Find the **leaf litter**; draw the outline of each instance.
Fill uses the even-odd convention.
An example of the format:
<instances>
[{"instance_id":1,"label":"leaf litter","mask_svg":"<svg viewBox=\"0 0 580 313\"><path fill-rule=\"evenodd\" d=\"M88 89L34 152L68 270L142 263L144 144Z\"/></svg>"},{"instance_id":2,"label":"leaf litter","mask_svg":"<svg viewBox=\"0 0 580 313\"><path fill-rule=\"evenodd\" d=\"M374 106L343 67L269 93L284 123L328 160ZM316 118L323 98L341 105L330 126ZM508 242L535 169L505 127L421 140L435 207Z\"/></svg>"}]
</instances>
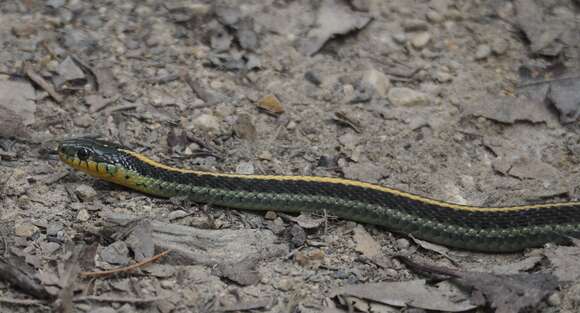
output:
<instances>
[{"instance_id":1,"label":"leaf litter","mask_svg":"<svg viewBox=\"0 0 580 313\"><path fill-rule=\"evenodd\" d=\"M555 275L544 273L492 274L494 273L462 271L438 266L416 263L405 257L399 257L397 258L413 270L427 274L433 274L446 276L451 278L451 282L465 289L469 292L469 298L471 303L478 306L488 306L494 309L498 313L513 313L524 312L529 309L536 307L559 287L560 281Z\"/></svg>"}]
</instances>

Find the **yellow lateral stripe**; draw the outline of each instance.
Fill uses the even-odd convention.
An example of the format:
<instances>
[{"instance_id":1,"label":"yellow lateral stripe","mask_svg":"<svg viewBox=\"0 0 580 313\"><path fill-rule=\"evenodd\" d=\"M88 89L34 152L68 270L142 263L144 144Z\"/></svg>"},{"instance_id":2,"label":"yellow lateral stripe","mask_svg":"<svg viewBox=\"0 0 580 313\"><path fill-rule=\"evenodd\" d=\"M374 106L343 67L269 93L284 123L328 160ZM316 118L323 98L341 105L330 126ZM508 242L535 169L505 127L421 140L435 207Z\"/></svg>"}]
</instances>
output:
<instances>
[{"instance_id":1,"label":"yellow lateral stripe","mask_svg":"<svg viewBox=\"0 0 580 313\"><path fill-rule=\"evenodd\" d=\"M145 163L158 168L180 173L186 173L203 176L228 177L246 179L286 181L293 181L316 182L346 185L377 190L428 204L459 210L475 212L505 212L518 211L530 209L551 208L576 205L580 205L580 202L573 202L546 204L528 205L505 207L479 207L455 204L429 198L390 188L369 183L339 178L310 176L295 176L273 175L251 175L227 173L217 173L191 170L178 168L166 165L151 159L142 154L129 150L119 149Z\"/></svg>"}]
</instances>

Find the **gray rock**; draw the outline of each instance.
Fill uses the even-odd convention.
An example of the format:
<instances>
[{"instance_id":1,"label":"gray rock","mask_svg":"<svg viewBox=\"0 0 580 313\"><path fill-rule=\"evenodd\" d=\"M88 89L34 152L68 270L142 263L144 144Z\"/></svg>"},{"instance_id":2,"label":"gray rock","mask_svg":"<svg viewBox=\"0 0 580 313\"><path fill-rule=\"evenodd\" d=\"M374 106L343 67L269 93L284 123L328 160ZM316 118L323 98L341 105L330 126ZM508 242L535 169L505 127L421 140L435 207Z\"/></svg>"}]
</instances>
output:
<instances>
[{"instance_id":1,"label":"gray rock","mask_svg":"<svg viewBox=\"0 0 580 313\"><path fill-rule=\"evenodd\" d=\"M23 237L28 238L32 237L38 230L38 227L30 223L29 223L23 222L25 223L20 223L15 225L15 235L19 237Z\"/></svg>"},{"instance_id":2,"label":"gray rock","mask_svg":"<svg viewBox=\"0 0 580 313\"><path fill-rule=\"evenodd\" d=\"M371 7L371 0L351 0L350 2L354 9L358 11L367 12L369 12Z\"/></svg>"},{"instance_id":3,"label":"gray rock","mask_svg":"<svg viewBox=\"0 0 580 313\"><path fill-rule=\"evenodd\" d=\"M307 236L303 228L297 225L293 225L290 230L291 241L294 246L297 247L303 246L306 241Z\"/></svg>"},{"instance_id":4,"label":"gray rock","mask_svg":"<svg viewBox=\"0 0 580 313\"><path fill-rule=\"evenodd\" d=\"M46 232L48 236L55 236L59 233L58 232L63 230L64 229L64 225L60 223L50 223L52 224L48 224L47 227Z\"/></svg>"},{"instance_id":5,"label":"gray rock","mask_svg":"<svg viewBox=\"0 0 580 313\"><path fill-rule=\"evenodd\" d=\"M430 100L427 94L404 87L397 87L389 89L391 90L388 93L388 98L391 103L396 106L426 105L430 102Z\"/></svg>"},{"instance_id":6,"label":"gray rock","mask_svg":"<svg viewBox=\"0 0 580 313\"><path fill-rule=\"evenodd\" d=\"M65 30L64 37L64 46L69 49L76 50L81 50L92 51L98 48L98 42L96 38L92 34L87 31L79 29L69 28Z\"/></svg>"},{"instance_id":7,"label":"gray rock","mask_svg":"<svg viewBox=\"0 0 580 313\"><path fill-rule=\"evenodd\" d=\"M78 213L76 219L79 221L84 222L89 220L90 219L90 215L88 211L89 210L84 209L80 209Z\"/></svg>"},{"instance_id":8,"label":"gray rock","mask_svg":"<svg viewBox=\"0 0 580 313\"><path fill-rule=\"evenodd\" d=\"M405 44L408 40L408 38L406 34L404 33L396 33L392 35L393 40L397 43L403 45L401 44Z\"/></svg>"},{"instance_id":9,"label":"gray rock","mask_svg":"<svg viewBox=\"0 0 580 313\"><path fill-rule=\"evenodd\" d=\"M58 243L54 242L43 242L45 243L41 243L41 247L43 255L48 256L52 255L52 254L60 248L60 246Z\"/></svg>"},{"instance_id":10,"label":"gray rock","mask_svg":"<svg viewBox=\"0 0 580 313\"><path fill-rule=\"evenodd\" d=\"M560 293L556 292L552 294L547 298L547 303L551 306L556 307L560 307L561 303L561 297Z\"/></svg>"},{"instance_id":11,"label":"gray rock","mask_svg":"<svg viewBox=\"0 0 580 313\"><path fill-rule=\"evenodd\" d=\"M410 247L410 243L407 239L403 238L399 238L401 239L396 240L397 245L401 250L405 250L409 248Z\"/></svg>"},{"instance_id":12,"label":"gray rock","mask_svg":"<svg viewBox=\"0 0 580 313\"><path fill-rule=\"evenodd\" d=\"M84 202L91 201L97 196L97 193L94 188L88 185L82 184L76 187L74 191L77 196L80 200Z\"/></svg>"},{"instance_id":13,"label":"gray rock","mask_svg":"<svg viewBox=\"0 0 580 313\"><path fill-rule=\"evenodd\" d=\"M304 73L304 79L317 86L320 86L322 82L322 81L319 74L318 73L311 70L308 71Z\"/></svg>"},{"instance_id":14,"label":"gray rock","mask_svg":"<svg viewBox=\"0 0 580 313\"><path fill-rule=\"evenodd\" d=\"M386 97L387 91L390 87L391 83L388 77L383 73L375 69L371 69L363 73L362 82L373 88L376 94L381 97Z\"/></svg>"},{"instance_id":15,"label":"gray rock","mask_svg":"<svg viewBox=\"0 0 580 313\"><path fill-rule=\"evenodd\" d=\"M453 76L448 72L440 70L435 73L435 77L434 77L437 81L442 83L451 82L453 78Z\"/></svg>"},{"instance_id":16,"label":"gray rock","mask_svg":"<svg viewBox=\"0 0 580 313\"><path fill-rule=\"evenodd\" d=\"M190 215L191 214L183 210L174 210L168 214L168 218L169 220L173 220L185 217L186 216Z\"/></svg>"},{"instance_id":17,"label":"gray rock","mask_svg":"<svg viewBox=\"0 0 580 313\"><path fill-rule=\"evenodd\" d=\"M490 46L485 44L482 44L478 46L475 54L475 59L477 60L481 60L485 59L490 55L492 51Z\"/></svg>"},{"instance_id":18,"label":"gray rock","mask_svg":"<svg viewBox=\"0 0 580 313\"><path fill-rule=\"evenodd\" d=\"M504 54L509 48L509 41L506 40L502 38L497 38L493 40L492 45L492 50L495 54L500 55Z\"/></svg>"},{"instance_id":19,"label":"gray rock","mask_svg":"<svg viewBox=\"0 0 580 313\"><path fill-rule=\"evenodd\" d=\"M48 0L46 3L46 5L54 9L57 9L61 7L65 4L65 0Z\"/></svg>"},{"instance_id":20,"label":"gray rock","mask_svg":"<svg viewBox=\"0 0 580 313\"><path fill-rule=\"evenodd\" d=\"M58 76L54 80L55 85L60 86L66 83L75 85L79 85L86 82L86 77L84 73L81 68L77 65L71 57L67 57L66 59L57 66L57 70Z\"/></svg>"},{"instance_id":21,"label":"gray rock","mask_svg":"<svg viewBox=\"0 0 580 313\"><path fill-rule=\"evenodd\" d=\"M129 250L127 244L123 241L116 241L102 250L100 255L103 260L104 261L110 264L119 265L128 265L130 260L128 256Z\"/></svg>"},{"instance_id":22,"label":"gray rock","mask_svg":"<svg viewBox=\"0 0 580 313\"><path fill-rule=\"evenodd\" d=\"M216 132L220 129L220 124L218 120L214 115L208 114L203 114L193 119L192 124L193 128L197 128L203 130L212 132Z\"/></svg>"},{"instance_id":23,"label":"gray rock","mask_svg":"<svg viewBox=\"0 0 580 313\"><path fill-rule=\"evenodd\" d=\"M207 15L210 10L210 6L206 4L198 3L198 1L186 0L168 0L164 2L164 6L166 7L169 12L170 17L177 22L185 22L191 20L195 16L200 16Z\"/></svg>"},{"instance_id":24,"label":"gray rock","mask_svg":"<svg viewBox=\"0 0 580 313\"><path fill-rule=\"evenodd\" d=\"M109 307L99 307L101 308L96 308L89 311L87 312L90 313L116 313L116 312L113 308Z\"/></svg>"},{"instance_id":25,"label":"gray rock","mask_svg":"<svg viewBox=\"0 0 580 313\"><path fill-rule=\"evenodd\" d=\"M240 162L236 168L236 173L241 174L254 174L255 172L255 168L252 162L246 162L242 161L244 162Z\"/></svg>"}]
</instances>

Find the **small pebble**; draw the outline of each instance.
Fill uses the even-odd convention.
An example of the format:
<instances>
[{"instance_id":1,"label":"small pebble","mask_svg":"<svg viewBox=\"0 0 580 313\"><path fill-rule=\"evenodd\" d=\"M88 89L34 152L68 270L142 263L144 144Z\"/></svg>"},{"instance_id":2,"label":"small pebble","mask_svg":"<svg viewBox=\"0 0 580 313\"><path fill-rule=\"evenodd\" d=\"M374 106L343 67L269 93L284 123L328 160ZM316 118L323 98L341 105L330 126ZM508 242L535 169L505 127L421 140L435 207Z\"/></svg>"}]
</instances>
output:
<instances>
[{"instance_id":1,"label":"small pebble","mask_svg":"<svg viewBox=\"0 0 580 313\"><path fill-rule=\"evenodd\" d=\"M576 284L569 288L567 295L567 297L574 305L579 306L580 306L580 284Z\"/></svg>"},{"instance_id":2,"label":"small pebble","mask_svg":"<svg viewBox=\"0 0 580 313\"><path fill-rule=\"evenodd\" d=\"M174 281L170 279L165 279L160 282L161 287L165 289L173 289L175 286L175 281Z\"/></svg>"},{"instance_id":3,"label":"small pebble","mask_svg":"<svg viewBox=\"0 0 580 313\"><path fill-rule=\"evenodd\" d=\"M264 217L267 220L274 220L278 217L277 216L276 212L272 211L267 211Z\"/></svg>"},{"instance_id":4,"label":"small pebble","mask_svg":"<svg viewBox=\"0 0 580 313\"><path fill-rule=\"evenodd\" d=\"M385 269L384 272L385 275L390 278L397 278L399 277L399 273L394 269L388 268L390 269Z\"/></svg>"},{"instance_id":5,"label":"small pebble","mask_svg":"<svg viewBox=\"0 0 580 313\"><path fill-rule=\"evenodd\" d=\"M428 44L431 39L431 37L430 33L426 32L421 32L414 36L411 42L411 43L415 48L420 49L424 47Z\"/></svg>"},{"instance_id":6,"label":"small pebble","mask_svg":"<svg viewBox=\"0 0 580 313\"><path fill-rule=\"evenodd\" d=\"M559 307L561 303L561 298L559 293L558 292L554 292L548 297L547 301L550 306Z\"/></svg>"},{"instance_id":7,"label":"small pebble","mask_svg":"<svg viewBox=\"0 0 580 313\"><path fill-rule=\"evenodd\" d=\"M346 84L344 85L343 86L343 90L344 98L347 99L352 99L354 95L354 86L350 84Z\"/></svg>"},{"instance_id":8,"label":"small pebble","mask_svg":"<svg viewBox=\"0 0 580 313\"><path fill-rule=\"evenodd\" d=\"M47 242L43 244L41 244L42 252L45 255L49 256L60 248L60 246L58 243L54 242Z\"/></svg>"},{"instance_id":9,"label":"small pebble","mask_svg":"<svg viewBox=\"0 0 580 313\"><path fill-rule=\"evenodd\" d=\"M216 116L209 114L202 114L194 119L191 123L192 128L197 128L211 132L216 132L220 129L220 124Z\"/></svg>"},{"instance_id":10,"label":"small pebble","mask_svg":"<svg viewBox=\"0 0 580 313\"><path fill-rule=\"evenodd\" d=\"M455 9L449 9L446 13L445 15L450 19L458 21L463 19L463 15L459 10Z\"/></svg>"},{"instance_id":11,"label":"small pebble","mask_svg":"<svg viewBox=\"0 0 580 313\"><path fill-rule=\"evenodd\" d=\"M295 121L291 121L287 124L286 128L289 130L292 130L296 128L297 124Z\"/></svg>"},{"instance_id":12,"label":"small pebble","mask_svg":"<svg viewBox=\"0 0 580 313\"><path fill-rule=\"evenodd\" d=\"M387 92L391 85L389 78L382 72L374 69L364 72L362 80L363 83L373 88L375 93L382 97L385 97Z\"/></svg>"},{"instance_id":13,"label":"small pebble","mask_svg":"<svg viewBox=\"0 0 580 313\"><path fill-rule=\"evenodd\" d=\"M492 50L495 54L500 55L504 54L509 48L509 41L506 40L502 38L497 38L493 40L492 45Z\"/></svg>"},{"instance_id":14,"label":"small pebble","mask_svg":"<svg viewBox=\"0 0 580 313\"><path fill-rule=\"evenodd\" d=\"M64 228L63 224L57 223L53 223L48 225L47 226L46 232L48 236L55 236L59 233L58 232L63 230Z\"/></svg>"},{"instance_id":15,"label":"small pebble","mask_svg":"<svg viewBox=\"0 0 580 313\"><path fill-rule=\"evenodd\" d=\"M307 236L303 228L295 224L295 225L292 226L290 230L291 242L294 246L295 247L299 247L303 246L306 241Z\"/></svg>"},{"instance_id":16,"label":"small pebble","mask_svg":"<svg viewBox=\"0 0 580 313\"><path fill-rule=\"evenodd\" d=\"M236 173L241 174L253 174L255 173L255 169L253 163L244 161L241 161L236 168Z\"/></svg>"},{"instance_id":17,"label":"small pebble","mask_svg":"<svg viewBox=\"0 0 580 313\"><path fill-rule=\"evenodd\" d=\"M490 55L492 51L490 46L485 44L482 44L478 46L475 54L475 59L478 60L482 60L486 58Z\"/></svg>"},{"instance_id":18,"label":"small pebble","mask_svg":"<svg viewBox=\"0 0 580 313\"><path fill-rule=\"evenodd\" d=\"M278 280L274 287L282 291L289 291L294 285L289 279L283 278L279 280Z\"/></svg>"},{"instance_id":19,"label":"small pebble","mask_svg":"<svg viewBox=\"0 0 580 313\"><path fill-rule=\"evenodd\" d=\"M410 247L410 243L407 239L403 238L401 238L396 241L397 245L401 250L405 250L409 248Z\"/></svg>"},{"instance_id":20,"label":"small pebble","mask_svg":"<svg viewBox=\"0 0 580 313\"><path fill-rule=\"evenodd\" d=\"M427 94L404 87L396 87L390 89L388 93L388 98L390 102L394 105L399 106L404 106L425 105L429 103L429 98Z\"/></svg>"},{"instance_id":21,"label":"small pebble","mask_svg":"<svg viewBox=\"0 0 580 313\"><path fill-rule=\"evenodd\" d=\"M97 193L93 187L89 186L90 185L81 184L76 187L74 191L77 196L81 201L85 202L92 201L97 195Z\"/></svg>"},{"instance_id":22,"label":"small pebble","mask_svg":"<svg viewBox=\"0 0 580 313\"><path fill-rule=\"evenodd\" d=\"M262 151L258 156L261 160L265 160L269 161L272 160L272 154L268 151Z\"/></svg>"},{"instance_id":23,"label":"small pebble","mask_svg":"<svg viewBox=\"0 0 580 313\"><path fill-rule=\"evenodd\" d=\"M444 16L434 10L429 10L426 15L427 20L432 23L439 23L443 21L444 20Z\"/></svg>"},{"instance_id":24,"label":"small pebble","mask_svg":"<svg viewBox=\"0 0 580 313\"><path fill-rule=\"evenodd\" d=\"M20 223L15 225L15 235L19 237L23 237L28 238L32 237L38 230L38 227L30 223L29 223L23 222L25 223Z\"/></svg>"},{"instance_id":25,"label":"small pebble","mask_svg":"<svg viewBox=\"0 0 580 313\"><path fill-rule=\"evenodd\" d=\"M406 43L408 39L406 34L404 33L395 33L397 34L393 34L392 37L395 42L402 45Z\"/></svg>"},{"instance_id":26,"label":"small pebble","mask_svg":"<svg viewBox=\"0 0 580 313\"><path fill-rule=\"evenodd\" d=\"M294 259L299 265L304 266L314 266L314 267L318 265L324 260L325 256L324 252L322 250L318 249L314 249L312 250L305 250L299 251L295 254Z\"/></svg>"},{"instance_id":27,"label":"small pebble","mask_svg":"<svg viewBox=\"0 0 580 313\"><path fill-rule=\"evenodd\" d=\"M320 75L313 71L306 71L304 75L305 80L306 80L313 84L320 87L321 81Z\"/></svg>"},{"instance_id":28,"label":"small pebble","mask_svg":"<svg viewBox=\"0 0 580 313\"><path fill-rule=\"evenodd\" d=\"M407 19L402 22L402 27L405 31L410 32L420 31L424 31L428 30L428 26L429 26L425 21L417 19Z\"/></svg>"},{"instance_id":29,"label":"small pebble","mask_svg":"<svg viewBox=\"0 0 580 313\"><path fill-rule=\"evenodd\" d=\"M350 3L356 10L364 12L369 12L371 8L371 0L352 0Z\"/></svg>"},{"instance_id":30,"label":"small pebble","mask_svg":"<svg viewBox=\"0 0 580 313\"><path fill-rule=\"evenodd\" d=\"M438 82L442 83L451 82L453 78L453 77L449 72L443 71L437 71L435 74L435 78Z\"/></svg>"},{"instance_id":31,"label":"small pebble","mask_svg":"<svg viewBox=\"0 0 580 313\"><path fill-rule=\"evenodd\" d=\"M113 308L109 307L101 307L99 308L94 308L91 310L87 312L89 313L116 313L116 312Z\"/></svg>"},{"instance_id":32,"label":"small pebble","mask_svg":"<svg viewBox=\"0 0 580 313\"><path fill-rule=\"evenodd\" d=\"M90 219L90 215L87 209L82 208L84 209L80 209L76 217L78 221L85 222L89 220Z\"/></svg>"},{"instance_id":33,"label":"small pebble","mask_svg":"<svg viewBox=\"0 0 580 313\"><path fill-rule=\"evenodd\" d=\"M183 210L174 210L168 214L168 218L169 220L173 220L177 219L182 218L189 215L189 213Z\"/></svg>"},{"instance_id":34,"label":"small pebble","mask_svg":"<svg viewBox=\"0 0 580 313\"><path fill-rule=\"evenodd\" d=\"M57 9L63 6L64 5L66 1L64 0L48 0L46 3L46 5L54 9Z\"/></svg>"}]
</instances>

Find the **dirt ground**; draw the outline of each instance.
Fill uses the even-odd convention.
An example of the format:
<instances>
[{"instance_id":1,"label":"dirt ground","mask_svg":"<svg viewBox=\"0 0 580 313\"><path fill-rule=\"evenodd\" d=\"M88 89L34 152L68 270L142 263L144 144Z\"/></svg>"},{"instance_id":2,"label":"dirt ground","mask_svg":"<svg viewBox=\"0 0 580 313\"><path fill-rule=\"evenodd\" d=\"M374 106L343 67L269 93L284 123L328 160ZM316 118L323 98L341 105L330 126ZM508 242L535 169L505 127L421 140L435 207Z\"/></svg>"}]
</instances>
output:
<instances>
[{"instance_id":1,"label":"dirt ground","mask_svg":"<svg viewBox=\"0 0 580 313\"><path fill-rule=\"evenodd\" d=\"M155 199L72 171L59 161L54 151L60 139L91 136L114 141L174 166L224 172L342 177L371 182L454 203L493 206L574 200L580 198L580 145L578 80L580 3L576 1L469 1L447 0L258 1L132 0L118 1L46 0L1 0L0 9L0 215L3 246L0 264L0 312L343 312L580 312L580 249L573 244L566 246L550 245L513 254L485 254L449 249L381 228L333 218L331 208L325 214L301 215L238 211L192 203L184 199ZM445 276L421 273L396 257L401 254L420 264L433 265L464 273L450 283ZM12 279L14 271L31 282ZM98 272L121 269L107 276Z\"/></svg>"}]
</instances>

